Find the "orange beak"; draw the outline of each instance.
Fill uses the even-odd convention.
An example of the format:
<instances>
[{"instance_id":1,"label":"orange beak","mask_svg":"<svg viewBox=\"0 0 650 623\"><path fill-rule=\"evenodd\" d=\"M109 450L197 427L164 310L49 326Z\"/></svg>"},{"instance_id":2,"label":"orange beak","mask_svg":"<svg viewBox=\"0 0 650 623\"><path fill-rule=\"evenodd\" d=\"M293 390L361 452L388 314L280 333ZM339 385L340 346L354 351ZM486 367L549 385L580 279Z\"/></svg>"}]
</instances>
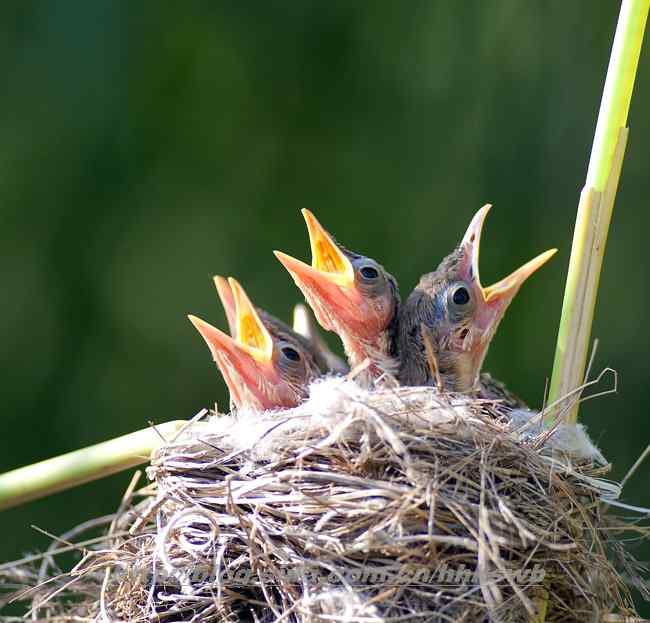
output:
<instances>
[{"instance_id":1,"label":"orange beak","mask_svg":"<svg viewBox=\"0 0 650 623\"><path fill-rule=\"evenodd\" d=\"M479 342L486 346L497 327L507 308L525 281L542 266L556 253L558 249L550 249L532 259L503 279L487 287L483 287L480 282L479 261L480 244L483 224L492 205L486 204L474 216L463 238L461 245L466 251L464 263L459 267L460 276L468 283L472 284L477 303L475 319L475 326L480 335Z\"/></svg>"},{"instance_id":2,"label":"orange beak","mask_svg":"<svg viewBox=\"0 0 650 623\"><path fill-rule=\"evenodd\" d=\"M354 271L351 263L347 257L340 249L330 234L326 231L309 210L303 208L302 213L307 225L312 255L312 267L333 283L343 288L350 288L354 286Z\"/></svg>"},{"instance_id":3,"label":"orange beak","mask_svg":"<svg viewBox=\"0 0 650 623\"><path fill-rule=\"evenodd\" d=\"M228 313L229 306L234 302L235 313L228 316L236 331L235 339L197 317L190 315L190 320L206 342L222 374L230 392L232 402L238 407L246 407L262 410L283 406L277 393L281 385L281 379L273 361L273 340L267 329L262 323L254 307L238 282L232 278L227 281L220 277L217 288Z\"/></svg>"},{"instance_id":4,"label":"orange beak","mask_svg":"<svg viewBox=\"0 0 650 623\"><path fill-rule=\"evenodd\" d=\"M235 303L236 317L236 339L239 344L248 351L255 360L262 363L271 363L273 358L273 339L260 318L254 306L238 281L231 277L228 280Z\"/></svg>"},{"instance_id":5,"label":"orange beak","mask_svg":"<svg viewBox=\"0 0 650 623\"><path fill-rule=\"evenodd\" d=\"M354 268L350 260L310 211L302 210L308 229L312 254L311 266L280 251L274 251L275 255L288 271L308 302L320 324L325 330L334 331L340 334L349 333L364 338L370 338L383 328L384 320L371 305L367 303L355 282Z\"/></svg>"}]
</instances>

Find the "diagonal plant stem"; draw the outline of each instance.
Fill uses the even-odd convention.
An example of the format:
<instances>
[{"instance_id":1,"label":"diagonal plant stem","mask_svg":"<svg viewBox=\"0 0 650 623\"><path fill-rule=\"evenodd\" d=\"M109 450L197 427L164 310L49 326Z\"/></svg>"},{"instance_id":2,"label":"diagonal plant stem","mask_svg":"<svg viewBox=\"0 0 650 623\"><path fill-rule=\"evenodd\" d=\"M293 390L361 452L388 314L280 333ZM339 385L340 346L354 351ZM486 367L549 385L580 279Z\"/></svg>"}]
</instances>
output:
<instances>
[{"instance_id":1,"label":"diagonal plant stem","mask_svg":"<svg viewBox=\"0 0 650 623\"><path fill-rule=\"evenodd\" d=\"M188 421L172 421L158 426L145 429L27 466L0 475L0 510L2 510L94 480L110 475L149 461L152 452L187 425Z\"/></svg>"},{"instance_id":2,"label":"diagonal plant stem","mask_svg":"<svg viewBox=\"0 0 650 623\"><path fill-rule=\"evenodd\" d=\"M605 247L628 136L627 119L650 4L650 0L623 0L613 44L585 184L580 196L559 329L549 396L550 404L559 400L558 410L566 406L560 399L583 384L598 287ZM575 422L578 414L578 403L569 411L568 419ZM555 418L555 410L547 416Z\"/></svg>"}]
</instances>

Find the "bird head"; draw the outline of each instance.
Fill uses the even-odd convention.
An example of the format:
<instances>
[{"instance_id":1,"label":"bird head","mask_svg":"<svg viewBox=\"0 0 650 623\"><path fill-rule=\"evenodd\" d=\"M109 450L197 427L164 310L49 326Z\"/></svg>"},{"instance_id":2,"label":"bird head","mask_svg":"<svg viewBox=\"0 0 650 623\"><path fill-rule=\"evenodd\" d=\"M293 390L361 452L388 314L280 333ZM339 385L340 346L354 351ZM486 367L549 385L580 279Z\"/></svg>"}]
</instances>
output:
<instances>
[{"instance_id":1,"label":"bird head","mask_svg":"<svg viewBox=\"0 0 650 623\"><path fill-rule=\"evenodd\" d=\"M387 330L394 319L399 302L396 281L382 266L372 259L346 250L324 228L310 211L302 210L308 229L312 254L311 266L280 251L275 251L276 256L289 272L315 314L318 321L325 330L336 332L341 338L348 354L365 351L360 345L377 346L377 341ZM360 361L351 361L353 366Z\"/></svg>"},{"instance_id":2,"label":"bird head","mask_svg":"<svg viewBox=\"0 0 650 623\"><path fill-rule=\"evenodd\" d=\"M303 340L282 323L256 310L240 284L234 278L224 279L216 276L215 283L226 312L231 332L234 328L234 337L229 336L198 317L188 316L206 342L227 384L233 404L239 408L248 408L259 411L271 409L294 407L306 398L308 386L321 373Z\"/></svg>"},{"instance_id":3,"label":"bird head","mask_svg":"<svg viewBox=\"0 0 650 623\"><path fill-rule=\"evenodd\" d=\"M426 315L433 349L438 361L439 372L451 388L457 391L469 391L477 383L481 368L491 340L507 308L524 282L556 253L556 249L548 250L528 262L503 279L485 288L481 283L479 269L479 252L483 224L491 206L487 204L476 213L458 247L444 259L436 271L423 276L415 291L420 309L431 306Z\"/></svg>"}]
</instances>

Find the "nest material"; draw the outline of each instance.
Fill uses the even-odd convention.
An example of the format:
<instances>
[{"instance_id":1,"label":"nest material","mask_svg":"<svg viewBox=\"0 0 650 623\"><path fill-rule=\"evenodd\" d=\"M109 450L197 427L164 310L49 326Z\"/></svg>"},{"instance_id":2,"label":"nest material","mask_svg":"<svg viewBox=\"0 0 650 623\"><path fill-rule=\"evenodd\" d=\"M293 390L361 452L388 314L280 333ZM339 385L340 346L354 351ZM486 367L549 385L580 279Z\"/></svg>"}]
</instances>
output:
<instances>
[{"instance_id":1,"label":"nest material","mask_svg":"<svg viewBox=\"0 0 650 623\"><path fill-rule=\"evenodd\" d=\"M608 468L581 429L542 430L535 414L509 413L497 403L439 394L432 388L394 388L367 392L348 382L329 380L314 387L309 401L297 409L263 414L243 413L196 422L156 453L147 472L153 483L137 504L128 497L102 543L90 551L73 570L33 593L35 618L52 617L63 620L194 621L443 621L621 621L637 615L615 559L625 565L626 578L643 585L619 539L622 530L633 527L604 514L603 500L617 497L617 486L603 478Z\"/></svg>"}]
</instances>

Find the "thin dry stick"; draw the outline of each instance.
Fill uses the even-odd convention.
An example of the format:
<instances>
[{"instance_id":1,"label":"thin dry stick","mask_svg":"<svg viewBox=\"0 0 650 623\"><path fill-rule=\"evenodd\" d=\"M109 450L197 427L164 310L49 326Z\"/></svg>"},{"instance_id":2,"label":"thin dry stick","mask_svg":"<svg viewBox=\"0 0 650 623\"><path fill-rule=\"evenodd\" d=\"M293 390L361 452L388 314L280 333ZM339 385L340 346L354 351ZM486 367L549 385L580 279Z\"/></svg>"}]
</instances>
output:
<instances>
[{"instance_id":1,"label":"thin dry stick","mask_svg":"<svg viewBox=\"0 0 650 623\"><path fill-rule=\"evenodd\" d=\"M429 366L432 377L436 379L436 386L439 392L442 392L444 388L440 374L437 357L434 350L429 328L425 324L421 324L421 333L425 346L428 366Z\"/></svg>"},{"instance_id":2,"label":"thin dry stick","mask_svg":"<svg viewBox=\"0 0 650 623\"><path fill-rule=\"evenodd\" d=\"M620 484L621 488L623 488L627 481L632 477L639 467L648 456L650 453L650 443L628 471L622 480Z\"/></svg>"}]
</instances>

